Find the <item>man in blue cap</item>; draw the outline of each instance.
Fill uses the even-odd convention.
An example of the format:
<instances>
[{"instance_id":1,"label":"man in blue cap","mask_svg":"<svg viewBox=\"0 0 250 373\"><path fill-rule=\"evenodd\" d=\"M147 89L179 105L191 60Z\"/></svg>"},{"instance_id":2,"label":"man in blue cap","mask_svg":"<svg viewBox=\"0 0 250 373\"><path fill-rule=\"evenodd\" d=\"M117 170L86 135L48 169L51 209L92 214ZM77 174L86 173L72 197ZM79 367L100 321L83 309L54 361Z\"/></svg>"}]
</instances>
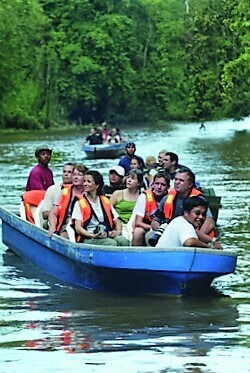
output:
<instances>
[{"instance_id":1,"label":"man in blue cap","mask_svg":"<svg viewBox=\"0 0 250 373\"><path fill-rule=\"evenodd\" d=\"M38 161L38 164L32 168L29 175L26 186L26 191L35 190L47 190L49 186L53 185L54 183L52 170L50 169L48 165L50 161L51 157L52 151L47 145L43 145L36 148L35 155Z\"/></svg>"},{"instance_id":2,"label":"man in blue cap","mask_svg":"<svg viewBox=\"0 0 250 373\"><path fill-rule=\"evenodd\" d=\"M139 162L142 166L142 168L145 168L145 164L143 158L137 155L135 155L136 147L135 143L133 142L128 142L126 145L126 153L120 160L118 164L118 165L123 167L125 170L126 175L130 170L130 163L132 158L136 157L139 161Z\"/></svg>"}]
</instances>

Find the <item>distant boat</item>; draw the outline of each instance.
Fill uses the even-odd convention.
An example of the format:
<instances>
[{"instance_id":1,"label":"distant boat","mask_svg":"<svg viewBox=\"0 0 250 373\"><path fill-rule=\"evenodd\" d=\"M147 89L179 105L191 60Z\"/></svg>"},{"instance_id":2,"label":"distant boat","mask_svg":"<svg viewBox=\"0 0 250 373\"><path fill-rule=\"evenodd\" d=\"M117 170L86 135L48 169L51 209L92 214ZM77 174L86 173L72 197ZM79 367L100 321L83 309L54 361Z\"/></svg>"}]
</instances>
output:
<instances>
[{"instance_id":1,"label":"distant boat","mask_svg":"<svg viewBox=\"0 0 250 373\"><path fill-rule=\"evenodd\" d=\"M126 148L126 141L123 141L117 144L107 144L93 145L83 144L83 148L82 149L86 154L87 158L92 159L106 159L110 158L111 159L118 158L126 153L125 146Z\"/></svg>"},{"instance_id":2,"label":"distant boat","mask_svg":"<svg viewBox=\"0 0 250 373\"><path fill-rule=\"evenodd\" d=\"M2 237L3 243L19 256L57 278L64 283L72 286L119 293L162 295L190 295L204 294L209 289L213 279L234 272L236 266L237 254L228 250L220 250L189 247L174 247L170 249L161 249L153 247L112 247L87 244L79 244L55 235L50 238L47 231L24 220L12 212L0 207L0 217L2 221Z\"/></svg>"}]
</instances>

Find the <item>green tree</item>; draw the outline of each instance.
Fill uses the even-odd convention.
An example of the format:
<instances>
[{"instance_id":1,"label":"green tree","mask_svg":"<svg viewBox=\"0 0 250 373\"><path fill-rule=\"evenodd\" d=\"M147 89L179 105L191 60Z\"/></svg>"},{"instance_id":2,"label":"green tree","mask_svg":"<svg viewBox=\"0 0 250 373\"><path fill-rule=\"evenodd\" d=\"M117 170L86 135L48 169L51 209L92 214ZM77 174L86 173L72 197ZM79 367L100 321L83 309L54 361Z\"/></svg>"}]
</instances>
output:
<instances>
[{"instance_id":1,"label":"green tree","mask_svg":"<svg viewBox=\"0 0 250 373\"><path fill-rule=\"evenodd\" d=\"M230 0L227 5L230 16L227 21L230 29L233 35L234 45L234 54L231 60L224 65L222 78L223 94L223 99L227 115L238 119L245 116L249 116L250 110L250 34L249 0L242 0L240 1Z\"/></svg>"},{"instance_id":2,"label":"green tree","mask_svg":"<svg viewBox=\"0 0 250 373\"><path fill-rule=\"evenodd\" d=\"M0 58L0 118L1 126L26 127L37 125L36 115L38 114L40 103L40 71L41 65L40 44L43 26L45 22L42 10L36 1L26 0L14 1L16 0L3 0L0 5L0 41L1 45Z\"/></svg>"}]
</instances>

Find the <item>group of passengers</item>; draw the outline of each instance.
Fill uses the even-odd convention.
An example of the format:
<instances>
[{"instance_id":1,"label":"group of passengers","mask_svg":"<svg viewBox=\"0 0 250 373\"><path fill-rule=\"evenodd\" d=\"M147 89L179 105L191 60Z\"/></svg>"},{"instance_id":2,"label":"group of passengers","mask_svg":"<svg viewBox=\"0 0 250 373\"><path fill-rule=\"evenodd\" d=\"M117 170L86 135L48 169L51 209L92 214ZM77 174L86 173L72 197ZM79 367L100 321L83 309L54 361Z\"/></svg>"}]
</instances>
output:
<instances>
[{"instance_id":1,"label":"group of passengers","mask_svg":"<svg viewBox=\"0 0 250 373\"><path fill-rule=\"evenodd\" d=\"M180 246L191 246L222 249L215 234L215 223L209 206L201 191L195 188L195 175L188 167L180 165L177 154L169 152L164 149L159 152L157 162L155 156L147 156L145 163L143 158L137 155L135 143L129 141L126 146L126 154L119 160L119 164L109 169L109 184L104 184L103 177L99 171L89 170L81 164L68 163L64 165L62 175L62 183L54 185L53 174L48 165L53 151L47 146L37 148L35 154L39 163L31 170L27 183L26 190L35 193L39 190L45 190L41 204L42 214L49 236L56 234L68 238L68 228L73 229L74 237L77 242L86 242L99 245L128 246L155 246L161 248Z\"/></svg>"},{"instance_id":2,"label":"group of passengers","mask_svg":"<svg viewBox=\"0 0 250 373\"><path fill-rule=\"evenodd\" d=\"M85 138L84 143L88 143L90 145L111 144L118 144L125 139L123 137L120 133L120 132L119 128L113 128L109 130L108 131L106 122L104 122L98 127L92 127L88 136Z\"/></svg>"}]
</instances>

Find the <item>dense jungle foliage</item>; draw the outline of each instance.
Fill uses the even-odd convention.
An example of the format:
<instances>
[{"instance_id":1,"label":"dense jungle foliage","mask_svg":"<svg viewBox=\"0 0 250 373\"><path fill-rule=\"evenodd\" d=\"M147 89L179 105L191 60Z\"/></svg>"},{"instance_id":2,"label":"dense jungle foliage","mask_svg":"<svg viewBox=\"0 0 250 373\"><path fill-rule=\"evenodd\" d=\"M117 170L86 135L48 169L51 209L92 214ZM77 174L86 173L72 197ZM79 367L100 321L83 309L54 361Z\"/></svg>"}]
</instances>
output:
<instances>
[{"instance_id":1,"label":"dense jungle foliage","mask_svg":"<svg viewBox=\"0 0 250 373\"><path fill-rule=\"evenodd\" d=\"M72 0L1 0L0 8L0 128L51 128L58 123L93 123L105 120L125 123L158 120L194 120L199 121L227 117L241 118L250 114L250 33L249 0Z\"/></svg>"}]
</instances>

